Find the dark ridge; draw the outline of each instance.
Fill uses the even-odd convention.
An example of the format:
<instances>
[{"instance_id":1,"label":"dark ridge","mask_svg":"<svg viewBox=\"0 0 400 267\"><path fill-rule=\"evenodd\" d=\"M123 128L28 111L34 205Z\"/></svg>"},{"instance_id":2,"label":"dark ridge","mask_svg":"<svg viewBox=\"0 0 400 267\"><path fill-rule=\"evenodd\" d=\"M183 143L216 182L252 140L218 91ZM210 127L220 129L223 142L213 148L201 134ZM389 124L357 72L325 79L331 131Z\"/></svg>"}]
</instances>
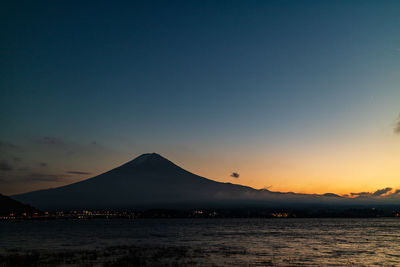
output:
<instances>
[{"instance_id":1,"label":"dark ridge","mask_svg":"<svg viewBox=\"0 0 400 267\"><path fill-rule=\"evenodd\" d=\"M131 210L159 208L170 209L222 208L269 207L297 207L301 206L314 207L323 205L327 206L336 205L343 206L387 204L398 204L399 199L350 199L330 193L323 195L274 192L265 189L259 190L246 186L235 184L218 182L192 173L180 167L157 153L146 153L118 167L97 176L79 182L56 188L36 191L18 195L12 196L15 200L23 202L47 211L62 209L124 209Z\"/></svg>"},{"instance_id":2,"label":"dark ridge","mask_svg":"<svg viewBox=\"0 0 400 267\"><path fill-rule=\"evenodd\" d=\"M14 214L16 216L22 216L25 212L26 214L27 215L32 215L39 212L40 211L28 205L23 204L19 202L1 194L0 195L0 216L10 216L10 214Z\"/></svg>"}]
</instances>

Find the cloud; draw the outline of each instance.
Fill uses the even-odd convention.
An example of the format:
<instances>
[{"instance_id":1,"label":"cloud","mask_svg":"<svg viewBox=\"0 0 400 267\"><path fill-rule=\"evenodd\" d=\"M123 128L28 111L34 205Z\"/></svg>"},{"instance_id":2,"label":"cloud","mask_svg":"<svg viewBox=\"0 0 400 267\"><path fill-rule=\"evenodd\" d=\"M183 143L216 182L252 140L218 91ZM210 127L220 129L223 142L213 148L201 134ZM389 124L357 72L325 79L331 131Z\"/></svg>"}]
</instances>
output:
<instances>
[{"instance_id":1,"label":"cloud","mask_svg":"<svg viewBox=\"0 0 400 267\"><path fill-rule=\"evenodd\" d=\"M395 126L394 131L396 134L400 134L400 115L397 121Z\"/></svg>"},{"instance_id":2,"label":"cloud","mask_svg":"<svg viewBox=\"0 0 400 267\"><path fill-rule=\"evenodd\" d=\"M61 138L48 136L45 136L35 140L35 144L40 146L40 148L33 148L37 150L39 149L45 154L52 154L58 156L56 157L65 156L70 157L71 155L75 155L81 158L91 157L95 156L104 155L108 155L111 153L115 154L115 151L105 147L97 142L93 141L89 143L76 143L76 142Z\"/></svg>"},{"instance_id":3,"label":"cloud","mask_svg":"<svg viewBox=\"0 0 400 267\"><path fill-rule=\"evenodd\" d=\"M85 145L80 144L76 143L66 140L57 137L45 136L36 141L36 142L43 145L49 145L67 148L73 147L74 148L85 146ZM95 146L99 146L99 143L95 141L93 141L88 145Z\"/></svg>"},{"instance_id":4,"label":"cloud","mask_svg":"<svg viewBox=\"0 0 400 267\"><path fill-rule=\"evenodd\" d=\"M6 172L0 173L0 193L4 194L9 195L17 194L42 189L70 184L75 181L73 175L70 175L62 173L46 173L38 171L39 172L33 171L34 172L15 173L11 172L5 173Z\"/></svg>"},{"instance_id":5,"label":"cloud","mask_svg":"<svg viewBox=\"0 0 400 267\"><path fill-rule=\"evenodd\" d=\"M13 167L6 161L0 161L0 171L12 171L13 169Z\"/></svg>"},{"instance_id":6,"label":"cloud","mask_svg":"<svg viewBox=\"0 0 400 267\"><path fill-rule=\"evenodd\" d=\"M28 174L22 175L10 175L4 176L4 175L0 177L0 182L7 184L13 183L30 182L56 182L65 181L72 175L62 174L52 174L36 172L33 172Z\"/></svg>"},{"instance_id":7,"label":"cloud","mask_svg":"<svg viewBox=\"0 0 400 267\"><path fill-rule=\"evenodd\" d=\"M39 140L39 143L43 144L56 145L64 144L64 140L63 142L61 139L54 137L50 137L46 136Z\"/></svg>"},{"instance_id":8,"label":"cloud","mask_svg":"<svg viewBox=\"0 0 400 267\"><path fill-rule=\"evenodd\" d=\"M360 192L358 193L350 193L351 196L356 197L367 197L373 195L369 192Z\"/></svg>"},{"instance_id":9,"label":"cloud","mask_svg":"<svg viewBox=\"0 0 400 267\"><path fill-rule=\"evenodd\" d=\"M393 195L400 195L400 189L396 189L392 194Z\"/></svg>"},{"instance_id":10,"label":"cloud","mask_svg":"<svg viewBox=\"0 0 400 267\"><path fill-rule=\"evenodd\" d=\"M20 148L20 147L14 144L6 142L0 141L0 148L1 150L5 149L10 150L8 149L15 150Z\"/></svg>"},{"instance_id":11,"label":"cloud","mask_svg":"<svg viewBox=\"0 0 400 267\"><path fill-rule=\"evenodd\" d=\"M375 192L368 192L350 193L351 198L352 197L373 198L380 197L386 197L391 196L400 195L400 189L398 189L394 192L392 193L390 192L394 189L390 187L386 187L386 188L376 190Z\"/></svg>"},{"instance_id":12,"label":"cloud","mask_svg":"<svg viewBox=\"0 0 400 267\"><path fill-rule=\"evenodd\" d=\"M42 181L51 182L62 181L71 176L63 174L54 174L36 173L32 173L22 178L24 181Z\"/></svg>"},{"instance_id":13,"label":"cloud","mask_svg":"<svg viewBox=\"0 0 400 267\"><path fill-rule=\"evenodd\" d=\"M43 167L47 167L48 164L44 162L42 162L38 164L40 165L38 166Z\"/></svg>"},{"instance_id":14,"label":"cloud","mask_svg":"<svg viewBox=\"0 0 400 267\"><path fill-rule=\"evenodd\" d=\"M388 187L386 187L388 188L380 189L376 191L371 195L375 196L381 196L393 190L391 189L393 188Z\"/></svg>"},{"instance_id":15,"label":"cloud","mask_svg":"<svg viewBox=\"0 0 400 267\"><path fill-rule=\"evenodd\" d=\"M232 172L232 174L230 176L234 178L239 178L240 177L239 173L235 172Z\"/></svg>"},{"instance_id":16,"label":"cloud","mask_svg":"<svg viewBox=\"0 0 400 267\"><path fill-rule=\"evenodd\" d=\"M56 150L65 152L69 153L73 153L81 149L82 145L55 137L46 136L36 140L36 143L42 146L42 149L46 149L48 151L49 148L52 151L56 151Z\"/></svg>"},{"instance_id":17,"label":"cloud","mask_svg":"<svg viewBox=\"0 0 400 267\"><path fill-rule=\"evenodd\" d=\"M92 174L90 172L76 171L67 171L66 173L70 174L83 175L87 175Z\"/></svg>"}]
</instances>

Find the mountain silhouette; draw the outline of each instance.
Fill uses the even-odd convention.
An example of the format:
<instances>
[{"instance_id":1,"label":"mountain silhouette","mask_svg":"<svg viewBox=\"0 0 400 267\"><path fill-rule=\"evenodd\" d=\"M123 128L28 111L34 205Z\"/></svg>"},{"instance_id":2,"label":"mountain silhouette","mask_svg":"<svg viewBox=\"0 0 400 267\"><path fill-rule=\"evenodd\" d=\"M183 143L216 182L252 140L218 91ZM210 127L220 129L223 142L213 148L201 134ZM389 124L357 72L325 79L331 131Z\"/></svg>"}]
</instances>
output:
<instances>
[{"instance_id":1,"label":"mountain silhouette","mask_svg":"<svg viewBox=\"0 0 400 267\"><path fill-rule=\"evenodd\" d=\"M125 164L95 177L65 186L52 189L41 190L13 196L14 199L24 202L43 209L82 208L142 208L155 207L159 208L174 207L188 207L224 205L245 199L246 195L257 193L255 189L249 187L228 183L224 183L213 181L189 172L156 153L144 154Z\"/></svg>"},{"instance_id":2,"label":"mountain silhouette","mask_svg":"<svg viewBox=\"0 0 400 267\"><path fill-rule=\"evenodd\" d=\"M330 204L344 205L362 203L357 199L347 199L331 193L323 195L274 192L264 189L259 190L249 187L235 184L218 182L196 175L183 169L156 153L144 154L125 164L102 174L76 183L56 188L36 191L12 196L13 199L26 203L44 210L71 209L137 209L160 208L213 208L270 207L323 205Z\"/></svg>"},{"instance_id":3,"label":"mountain silhouette","mask_svg":"<svg viewBox=\"0 0 400 267\"><path fill-rule=\"evenodd\" d=\"M10 214L14 214L14 216L21 216L25 213L27 215L32 215L35 213L39 212L38 210L28 205L23 204L15 200L1 194L0 195L0 216L10 216Z\"/></svg>"}]
</instances>

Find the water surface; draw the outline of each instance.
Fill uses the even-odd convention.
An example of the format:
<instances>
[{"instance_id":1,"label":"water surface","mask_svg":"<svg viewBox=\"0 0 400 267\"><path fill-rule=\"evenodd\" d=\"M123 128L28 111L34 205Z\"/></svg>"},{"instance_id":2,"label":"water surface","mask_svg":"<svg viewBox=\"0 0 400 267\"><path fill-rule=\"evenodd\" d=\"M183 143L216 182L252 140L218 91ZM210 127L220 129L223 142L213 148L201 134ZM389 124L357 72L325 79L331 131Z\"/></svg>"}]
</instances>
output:
<instances>
[{"instance_id":1,"label":"water surface","mask_svg":"<svg viewBox=\"0 0 400 267\"><path fill-rule=\"evenodd\" d=\"M383 218L381 219L189 219L85 220L27 221L0 221L0 250L3 254L9 251L27 251L34 250L46 252L56 252L72 250L99 250L117 246L160 247L185 247L193 251L200 251L201 255L196 255L199 265L300 265L375 265L400 266L400 220L395 218Z\"/></svg>"}]
</instances>

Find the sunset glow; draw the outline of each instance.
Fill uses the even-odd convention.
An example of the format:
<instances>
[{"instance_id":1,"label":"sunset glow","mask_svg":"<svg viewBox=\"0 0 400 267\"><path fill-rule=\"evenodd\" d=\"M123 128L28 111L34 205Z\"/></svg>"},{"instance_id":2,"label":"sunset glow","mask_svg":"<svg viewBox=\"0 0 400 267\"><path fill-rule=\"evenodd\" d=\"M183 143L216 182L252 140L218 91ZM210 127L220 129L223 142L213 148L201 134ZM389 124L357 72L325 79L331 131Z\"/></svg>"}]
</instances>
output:
<instances>
[{"instance_id":1,"label":"sunset glow","mask_svg":"<svg viewBox=\"0 0 400 267\"><path fill-rule=\"evenodd\" d=\"M210 3L171 4L156 8L140 3L109 7L100 5L89 22L80 15L91 9L91 5L83 4L72 18L64 2L23 6L14 14L17 6L10 3L7 10L16 16L2 16L11 26L5 29L2 51L9 51L2 65L3 78L0 101L2 129L0 133L1 166L0 175L1 192L11 194L64 185L91 177L118 166L143 153L157 152L194 173L214 180L285 192L348 194L354 192L371 192L385 187L400 188L400 137L398 125L400 111L399 26L399 6L397 2L352 2L341 5L331 2L322 2L286 5L278 1L230 5L220 9ZM231 177L231 172L239 172L239 178ZM103 17L111 17L111 21L104 21Z\"/></svg>"}]
</instances>

